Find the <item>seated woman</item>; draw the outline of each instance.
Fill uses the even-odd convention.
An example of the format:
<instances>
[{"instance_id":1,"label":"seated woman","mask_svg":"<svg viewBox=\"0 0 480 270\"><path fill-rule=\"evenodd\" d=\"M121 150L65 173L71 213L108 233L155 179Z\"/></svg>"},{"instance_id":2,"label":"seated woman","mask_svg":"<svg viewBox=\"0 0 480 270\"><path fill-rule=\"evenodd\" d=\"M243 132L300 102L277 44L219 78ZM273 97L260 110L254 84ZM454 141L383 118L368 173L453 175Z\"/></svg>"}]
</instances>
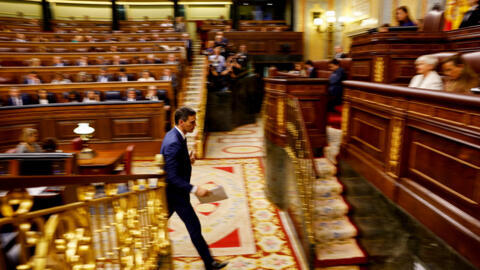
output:
<instances>
[{"instance_id":1,"label":"seated woman","mask_svg":"<svg viewBox=\"0 0 480 270\"><path fill-rule=\"evenodd\" d=\"M419 88L433 90L443 90L443 83L441 78L435 70L438 63L437 57L430 55L423 55L416 59L415 63L416 69L418 75L413 77L410 82L409 87Z\"/></svg>"},{"instance_id":2,"label":"seated woman","mask_svg":"<svg viewBox=\"0 0 480 270\"><path fill-rule=\"evenodd\" d=\"M294 68L294 69L289 71L288 73L291 74L295 75L306 76L306 73L304 69L303 69L301 64L299 63L295 63Z\"/></svg>"},{"instance_id":3,"label":"seated woman","mask_svg":"<svg viewBox=\"0 0 480 270\"><path fill-rule=\"evenodd\" d=\"M452 92L467 94L472 94L471 89L479 86L478 76L463 60L460 55L456 54L443 60L441 63L442 71L446 75L448 80L445 84L445 91Z\"/></svg>"},{"instance_id":4,"label":"seated woman","mask_svg":"<svg viewBox=\"0 0 480 270\"><path fill-rule=\"evenodd\" d=\"M416 26L416 25L411 19L409 15L408 8L405 6L401 6L396 9L396 19L398 23L398 26L403 27L412 26Z\"/></svg>"},{"instance_id":5,"label":"seated woman","mask_svg":"<svg viewBox=\"0 0 480 270\"><path fill-rule=\"evenodd\" d=\"M24 128L22 132L22 135L20 139L21 141L18 145L16 149L16 153L31 153L42 152L42 149L38 143L37 144L38 138L38 132L36 129L30 128Z\"/></svg>"}]
</instances>

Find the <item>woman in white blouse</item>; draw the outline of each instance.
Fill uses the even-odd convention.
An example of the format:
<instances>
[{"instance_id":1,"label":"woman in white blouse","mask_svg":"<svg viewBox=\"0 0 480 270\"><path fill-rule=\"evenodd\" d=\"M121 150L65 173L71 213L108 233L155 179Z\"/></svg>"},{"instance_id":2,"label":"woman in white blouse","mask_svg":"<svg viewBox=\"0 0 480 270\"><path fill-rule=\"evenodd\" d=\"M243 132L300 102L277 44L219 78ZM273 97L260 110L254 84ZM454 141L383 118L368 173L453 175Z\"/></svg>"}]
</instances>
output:
<instances>
[{"instance_id":1,"label":"woman in white blouse","mask_svg":"<svg viewBox=\"0 0 480 270\"><path fill-rule=\"evenodd\" d=\"M412 78L410 82L409 87L426 89L433 90L443 90L443 83L441 78L435 70L438 63L437 57L430 55L423 55L416 59L415 63L416 67L417 75Z\"/></svg>"}]
</instances>

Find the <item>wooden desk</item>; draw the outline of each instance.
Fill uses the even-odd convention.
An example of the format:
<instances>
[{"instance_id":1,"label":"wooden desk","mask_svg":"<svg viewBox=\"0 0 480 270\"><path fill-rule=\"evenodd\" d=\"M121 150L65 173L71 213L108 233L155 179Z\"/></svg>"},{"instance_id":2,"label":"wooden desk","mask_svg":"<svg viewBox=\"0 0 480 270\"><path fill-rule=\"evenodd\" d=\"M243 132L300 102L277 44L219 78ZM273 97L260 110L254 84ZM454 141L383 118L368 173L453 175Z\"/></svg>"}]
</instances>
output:
<instances>
[{"instance_id":1,"label":"wooden desk","mask_svg":"<svg viewBox=\"0 0 480 270\"><path fill-rule=\"evenodd\" d=\"M95 158L89 159L78 159L77 161L79 174L85 175L106 174L113 174L113 172L117 166L119 164L123 161L123 157L126 150L95 150L96 154Z\"/></svg>"}]
</instances>

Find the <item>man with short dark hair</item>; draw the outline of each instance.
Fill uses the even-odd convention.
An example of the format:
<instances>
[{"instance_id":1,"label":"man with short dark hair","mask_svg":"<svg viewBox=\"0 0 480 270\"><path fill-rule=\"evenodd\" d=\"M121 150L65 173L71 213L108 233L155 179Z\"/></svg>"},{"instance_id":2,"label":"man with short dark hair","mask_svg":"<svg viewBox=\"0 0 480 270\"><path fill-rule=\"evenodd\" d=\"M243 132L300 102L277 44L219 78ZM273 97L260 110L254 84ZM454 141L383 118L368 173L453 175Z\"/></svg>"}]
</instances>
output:
<instances>
[{"instance_id":1,"label":"man with short dark hair","mask_svg":"<svg viewBox=\"0 0 480 270\"><path fill-rule=\"evenodd\" d=\"M211 255L208 246L201 233L201 224L190 202L190 192L200 197L208 196L209 191L199 186L193 186L190 182L192 168L191 166L195 161L193 151L189 155L186 139L186 134L191 132L195 129L196 123L196 112L192 109L188 107L181 107L175 111L175 127L168 132L164 138L160 152L164 156L167 187L166 190L169 218L175 211L186 226L192 241L203 261L207 270L211 270L224 268L228 263L215 261Z\"/></svg>"},{"instance_id":2,"label":"man with short dark hair","mask_svg":"<svg viewBox=\"0 0 480 270\"><path fill-rule=\"evenodd\" d=\"M334 106L341 105L342 101L343 88L342 81L346 80L347 76L344 70L340 65L340 62L336 59L332 59L329 64L329 68L332 72L329 78L328 95L329 93L328 110L330 111L334 111Z\"/></svg>"},{"instance_id":3,"label":"man with short dark hair","mask_svg":"<svg viewBox=\"0 0 480 270\"><path fill-rule=\"evenodd\" d=\"M307 60L304 65L306 70L306 73L309 78L317 78L317 71L315 67L314 66L313 62L311 60Z\"/></svg>"},{"instance_id":4,"label":"man with short dark hair","mask_svg":"<svg viewBox=\"0 0 480 270\"><path fill-rule=\"evenodd\" d=\"M30 102L28 94L22 93L21 94L21 90L18 88L14 87L9 89L9 96L7 102L7 106L21 106L30 104Z\"/></svg>"}]
</instances>

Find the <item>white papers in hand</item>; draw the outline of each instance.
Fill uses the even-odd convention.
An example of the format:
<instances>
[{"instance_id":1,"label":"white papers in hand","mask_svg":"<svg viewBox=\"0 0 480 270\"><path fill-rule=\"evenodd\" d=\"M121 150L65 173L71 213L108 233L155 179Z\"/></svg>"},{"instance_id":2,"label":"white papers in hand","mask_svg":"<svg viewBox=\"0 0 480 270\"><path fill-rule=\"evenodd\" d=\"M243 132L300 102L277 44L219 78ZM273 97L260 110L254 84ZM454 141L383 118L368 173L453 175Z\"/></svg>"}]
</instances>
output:
<instances>
[{"instance_id":1,"label":"white papers in hand","mask_svg":"<svg viewBox=\"0 0 480 270\"><path fill-rule=\"evenodd\" d=\"M199 199L200 203L210 203L219 201L227 199L228 197L223 187L219 185L212 189L209 189L209 193L207 196L201 197L196 197Z\"/></svg>"}]
</instances>

